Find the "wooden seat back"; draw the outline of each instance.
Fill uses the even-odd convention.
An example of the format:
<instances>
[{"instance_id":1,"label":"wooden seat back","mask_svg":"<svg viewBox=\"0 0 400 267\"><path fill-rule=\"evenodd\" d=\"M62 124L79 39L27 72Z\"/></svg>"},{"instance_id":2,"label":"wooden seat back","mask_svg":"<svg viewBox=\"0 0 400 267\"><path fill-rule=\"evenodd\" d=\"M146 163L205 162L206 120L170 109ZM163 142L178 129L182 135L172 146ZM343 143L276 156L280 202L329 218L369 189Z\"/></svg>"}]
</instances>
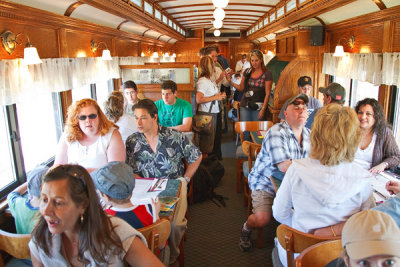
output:
<instances>
[{"instance_id":1,"label":"wooden seat back","mask_svg":"<svg viewBox=\"0 0 400 267\"><path fill-rule=\"evenodd\" d=\"M235 122L235 132L240 134L241 142L242 144L243 142L243 132L246 131L266 131L273 126L274 123L271 121L237 121L239 122Z\"/></svg>"},{"instance_id":2,"label":"wooden seat back","mask_svg":"<svg viewBox=\"0 0 400 267\"><path fill-rule=\"evenodd\" d=\"M325 267L328 263L337 258L339 258L342 250L342 245L340 239L336 240L322 242L314 245L306 249L295 259L296 267Z\"/></svg>"},{"instance_id":3,"label":"wooden seat back","mask_svg":"<svg viewBox=\"0 0 400 267\"><path fill-rule=\"evenodd\" d=\"M341 238L340 236L334 237L330 237L318 236L302 232L288 226L289 225L282 224L277 227L277 237L280 244L286 251L287 255L287 267L294 267L294 253L300 253L307 248L311 246L321 242L328 241L337 240Z\"/></svg>"},{"instance_id":4,"label":"wooden seat back","mask_svg":"<svg viewBox=\"0 0 400 267\"><path fill-rule=\"evenodd\" d=\"M154 223L145 227L138 229L139 233L140 231L146 239L149 249L154 253L156 252L158 248L162 248L164 246L170 235L171 229L171 225L169 220L165 219L161 219Z\"/></svg>"},{"instance_id":5,"label":"wooden seat back","mask_svg":"<svg viewBox=\"0 0 400 267\"><path fill-rule=\"evenodd\" d=\"M26 259L30 258L30 251L28 245L29 242L31 238L31 234L18 234L6 232L2 230L0 230L0 250L5 252L12 256L12 257L20 259ZM0 253L0 266L4 266L4 263Z\"/></svg>"},{"instance_id":6,"label":"wooden seat back","mask_svg":"<svg viewBox=\"0 0 400 267\"><path fill-rule=\"evenodd\" d=\"M253 161L255 161L259 152L260 152L261 148L261 144L259 144L247 141L245 141L242 143L242 147L244 154L246 154L248 158L248 162L249 172L250 172L253 165Z\"/></svg>"}]
</instances>

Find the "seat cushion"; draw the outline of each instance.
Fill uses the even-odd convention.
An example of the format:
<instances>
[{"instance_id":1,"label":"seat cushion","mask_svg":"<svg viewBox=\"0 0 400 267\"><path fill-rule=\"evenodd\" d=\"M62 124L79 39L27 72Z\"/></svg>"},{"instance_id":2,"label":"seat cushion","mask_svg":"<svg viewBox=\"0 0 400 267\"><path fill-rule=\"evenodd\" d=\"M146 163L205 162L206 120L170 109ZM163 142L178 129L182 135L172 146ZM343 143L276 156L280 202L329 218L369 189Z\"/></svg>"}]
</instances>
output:
<instances>
[{"instance_id":1,"label":"seat cushion","mask_svg":"<svg viewBox=\"0 0 400 267\"><path fill-rule=\"evenodd\" d=\"M236 156L235 154L236 159L247 159L247 155L243 152L242 147L241 145L237 147L236 152Z\"/></svg>"},{"instance_id":2,"label":"seat cushion","mask_svg":"<svg viewBox=\"0 0 400 267\"><path fill-rule=\"evenodd\" d=\"M243 164L242 169L243 167L243 173L244 177L248 177L248 176L250 172L249 168L248 161L245 161ZM253 160L253 164L254 166L254 162Z\"/></svg>"}]
</instances>

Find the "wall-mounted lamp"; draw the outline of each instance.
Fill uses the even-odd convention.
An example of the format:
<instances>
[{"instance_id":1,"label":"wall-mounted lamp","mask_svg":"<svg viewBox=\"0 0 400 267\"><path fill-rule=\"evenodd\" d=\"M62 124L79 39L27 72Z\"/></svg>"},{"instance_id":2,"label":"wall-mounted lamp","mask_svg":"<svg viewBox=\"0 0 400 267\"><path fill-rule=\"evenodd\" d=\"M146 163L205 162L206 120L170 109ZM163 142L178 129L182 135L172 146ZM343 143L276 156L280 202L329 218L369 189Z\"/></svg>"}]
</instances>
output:
<instances>
[{"instance_id":1,"label":"wall-mounted lamp","mask_svg":"<svg viewBox=\"0 0 400 267\"><path fill-rule=\"evenodd\" d=\"M158 58L159 57L158 52L153 52L152 57L154 58Z\"/></svg>"},{"instance_id":2,"label":"wall-mounted lamp","mask_svg":"<svg viewBox=\"0 0 400 267\"><path fill-rule=\"evenodd\" d=\"M143 52L141 52L141 57L144 57L145 55L145 53Z\"/></svg>"},{"instance_id":3,"label":"wall-mounted lamp","mask_svg":"<svg viewBox=\"0 0 400 267\"><path fill-rule=\"evenodd\" d=\"M27 39L27 43L25 44L24 53L24 57L23 61L25 65L37 64L42 63L42 62L38 54L37 50L31 43L29 38L26 34L22 33L15 34L10 31L6 30L1 34L2 44L3 46L6 51L11 55L14 51L17 45L21 45L22 43L17 41L17 38L22 35L26 37Z\"/></svg>"},{"instance_id":4,"label":"wall-mounted lamp","mask_svg":"<svg viewBox=\"0 0 400 267\"><path fill-rule=\"evenodd\" d=\"M171 56L171 57L176 58L176 53L173 53Z\"/></svg>"},{"instance_id":5,"label":"wall-mounted lamp","mask_svg":"<svg viewBox=\"0 0 400 267\"><path fill-rule=\"evenodd\" d=\"M164 57L169 57L169 53L167 51L164 55Z\"/></svg>"},{"instance_id":6,"label":"wall-mounted lamp","mask_svg":"<svg viewBox=\"0 0 400 267\"><path fill-rule=\"evenodd\" d=\"M99 49L102 44L104 45L105 49L103 49L102 54L102 59L105 60L112 60L111 56L110 51L108 48L106 43L104 42L99 42L97 43L93 40L91 40L91 50L93 54Z\"/></svg>"},{"instance_id":7,"label":"wall-mounted lamp","mask_svg":"<svg viewBox=\"0 0 400 267\"><path fill-rule=\"evenodd\" d=\"M355 36L353 35L352 34L348 40L347 40L344 38L339 39L338 43L335 49L334 56L337 57L341 57L345 55L343 46L340 43L343 39L345 43L346 44L351 48L349 49L353 49L355 42Z\"/></svg>"}]
</instances>

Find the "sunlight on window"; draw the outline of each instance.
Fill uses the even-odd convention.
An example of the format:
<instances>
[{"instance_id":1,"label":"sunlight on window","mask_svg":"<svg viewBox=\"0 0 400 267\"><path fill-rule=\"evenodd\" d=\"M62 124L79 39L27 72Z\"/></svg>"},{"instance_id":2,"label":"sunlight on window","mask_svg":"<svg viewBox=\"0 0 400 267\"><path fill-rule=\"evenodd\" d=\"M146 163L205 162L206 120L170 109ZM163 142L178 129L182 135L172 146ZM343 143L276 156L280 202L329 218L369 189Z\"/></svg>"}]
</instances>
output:
<instances>
[{"instance_id":1,"label":"sunlight on window","mask_svg":"<svg viewBox=\"0 0 400 267\"><path fill-rule=\"evenodd\" d=\"M37 98L25 103L17 104L17 112L21 141L22 150L24 159L25 169L26 172L32 170L35 166L48 160L55 155L57 142L57 131L55 115L53 115L58 113L53 110L59 107L53 105L52 95L49 93L37 97Z\"/></svg>"},{"instance_id":2,"label":"sunlight on window","mask_svg":"<svg viewBox=\"0 0 400 267\"><path fill-rule=\"evenodd\" d=\"M0 173L1 177L0 182L0 189L2 189L15 180L15 174L13 170L13 165L12 161L10 144L9 139L8 128L6 124L3 107L2 106L0 113Z\"/></svg>"},{"instance_id":3,"label":"sunlight on window","mask_svg":"<svg viewBox=\"0 0 400 267\"><path fill-rule=\"evenodd\" d=\"M378 100L379 88L379 87L367 82L362 82L355 80L353 80L352 92L351 97L351 101L350 103L351 107L355 107L358 101L362 100L366 98L373 98L377 100Z\"/></svg>"},{"instance_id":4,"label":"sunlight on window","mask_svg":"<svg viewBox=\"0 0 400 267\"><path fill-rule=\"evenodd\" d=\"M96 90L97 102L103 111L104 111L104 103L107 99L109 94L111 91L109 85L110 81L104 81L96 83Z\"/></svg>"},{"instance_id":5,"label":"sunlight on window","mask_svg":"<svg viewBox=\"0 0 400 267\"><path fill-rule=\"evenodd\" d=\"M78 100L80 100L86 98L91 98L91 94L90 85L85 85L85 86L78 88L73 89L71 90L72 94L72 101L74 102Z\"/></svg>"}]
</instances>

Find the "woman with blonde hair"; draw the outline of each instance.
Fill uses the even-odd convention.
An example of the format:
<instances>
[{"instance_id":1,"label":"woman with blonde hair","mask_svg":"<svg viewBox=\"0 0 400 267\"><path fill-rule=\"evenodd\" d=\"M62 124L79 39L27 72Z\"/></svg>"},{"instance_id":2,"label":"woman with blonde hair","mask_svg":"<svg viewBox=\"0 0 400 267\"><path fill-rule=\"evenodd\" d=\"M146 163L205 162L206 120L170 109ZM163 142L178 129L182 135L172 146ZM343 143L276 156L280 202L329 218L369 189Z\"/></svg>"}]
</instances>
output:
<instances>
[{"instance_id":1,"label":"woman with blonde hair","mask_svg":"<svg viewBox=\"0 0 400 267\"><path fill-rule=\"evenodd\" d=\"M203 56L200 61L199 68L199 79L196 85L197 90L196 95L196 103L198 104L197 111L215 114L213 118L215 124L215 132L211 133L211 135L204 135L200 134L200 140L199 140L201 152L207 154L211 153L216 154L218 158L222 159L221 156L221 139L222 135L221 130L222 126L221 115L221 110L218 102L226 98L226 94L220 92L216 83L211 80L211 76L213 75L215 66L213 61L210 56Z\"/></svg>"},{"instance_id":2,"label":"woman with blonde hair","mask_svg":"<svg viewBox=\"0 0 400 267\"><path fill-rule=\"evenodd\" d=\"M70 163L78 164L86 168L89 172L99 168L111 161L125 161L126 156L125 147L120 134L118 131L118 126L111 122L107 118L101 110L96 101L92 99L83 99L76 102L69 107L65 130L59 141L54 164L56 165Z\"/></svg>"},{"instance_id":3,"label":"woman with blonde hair","mask_svg":"<svg viewBox=\"0 0 400 267\"><path fill-rule=\"evenodd\" d=\"M119 92L114 91L108 98L104 104L104 111L107 118L113 122L119 127L119 131L122 137L123 142L125 143L127 138L133 133L137 131L136 123L133 117L125 113L124 112L124 101L123 94Z\"/></svg>"},{"instance_id":4,"label":"woman with blonde hair","mask_svg":"<svg viewBox=\"0 0 400 267\"><path fill-rule=\"evenodd\" d=\"M343 222L351 215L361 210L367 209L374 205L370 183L371 174L353 162L355 153L357 149L361 138L358 120L354 111L348 107L342 107L337 104L329 104L318 111L313 124L310 137L311 148L310 157L294 161L288 169L274 201L273 208L273 214L276 220L305 233L312 233L317 229ZM285 265L286 261L286 254L282 247L278 246L280 259ZM336 235L335 228L331 228L332 235Z\"/></svg>"},{"instance_id":5,"label":"woman with blonde hair","mask_svg":"<svg viewBox=\"0 0 400 267\"><path fill-rule=\"evenodd\" d=\"M264 120L266 116L268 108L268 103L271 91L273 80L272 73L265 65L262 52L259 50L255 49L250 52L250 61L251 67L247 69L243 72L243 77L239 85L231 82L231 85L243 93L240 103L240 119L243 121L251 121ZM228 75L228 79L232 79Z\"/></svg>"}]
</instances>

